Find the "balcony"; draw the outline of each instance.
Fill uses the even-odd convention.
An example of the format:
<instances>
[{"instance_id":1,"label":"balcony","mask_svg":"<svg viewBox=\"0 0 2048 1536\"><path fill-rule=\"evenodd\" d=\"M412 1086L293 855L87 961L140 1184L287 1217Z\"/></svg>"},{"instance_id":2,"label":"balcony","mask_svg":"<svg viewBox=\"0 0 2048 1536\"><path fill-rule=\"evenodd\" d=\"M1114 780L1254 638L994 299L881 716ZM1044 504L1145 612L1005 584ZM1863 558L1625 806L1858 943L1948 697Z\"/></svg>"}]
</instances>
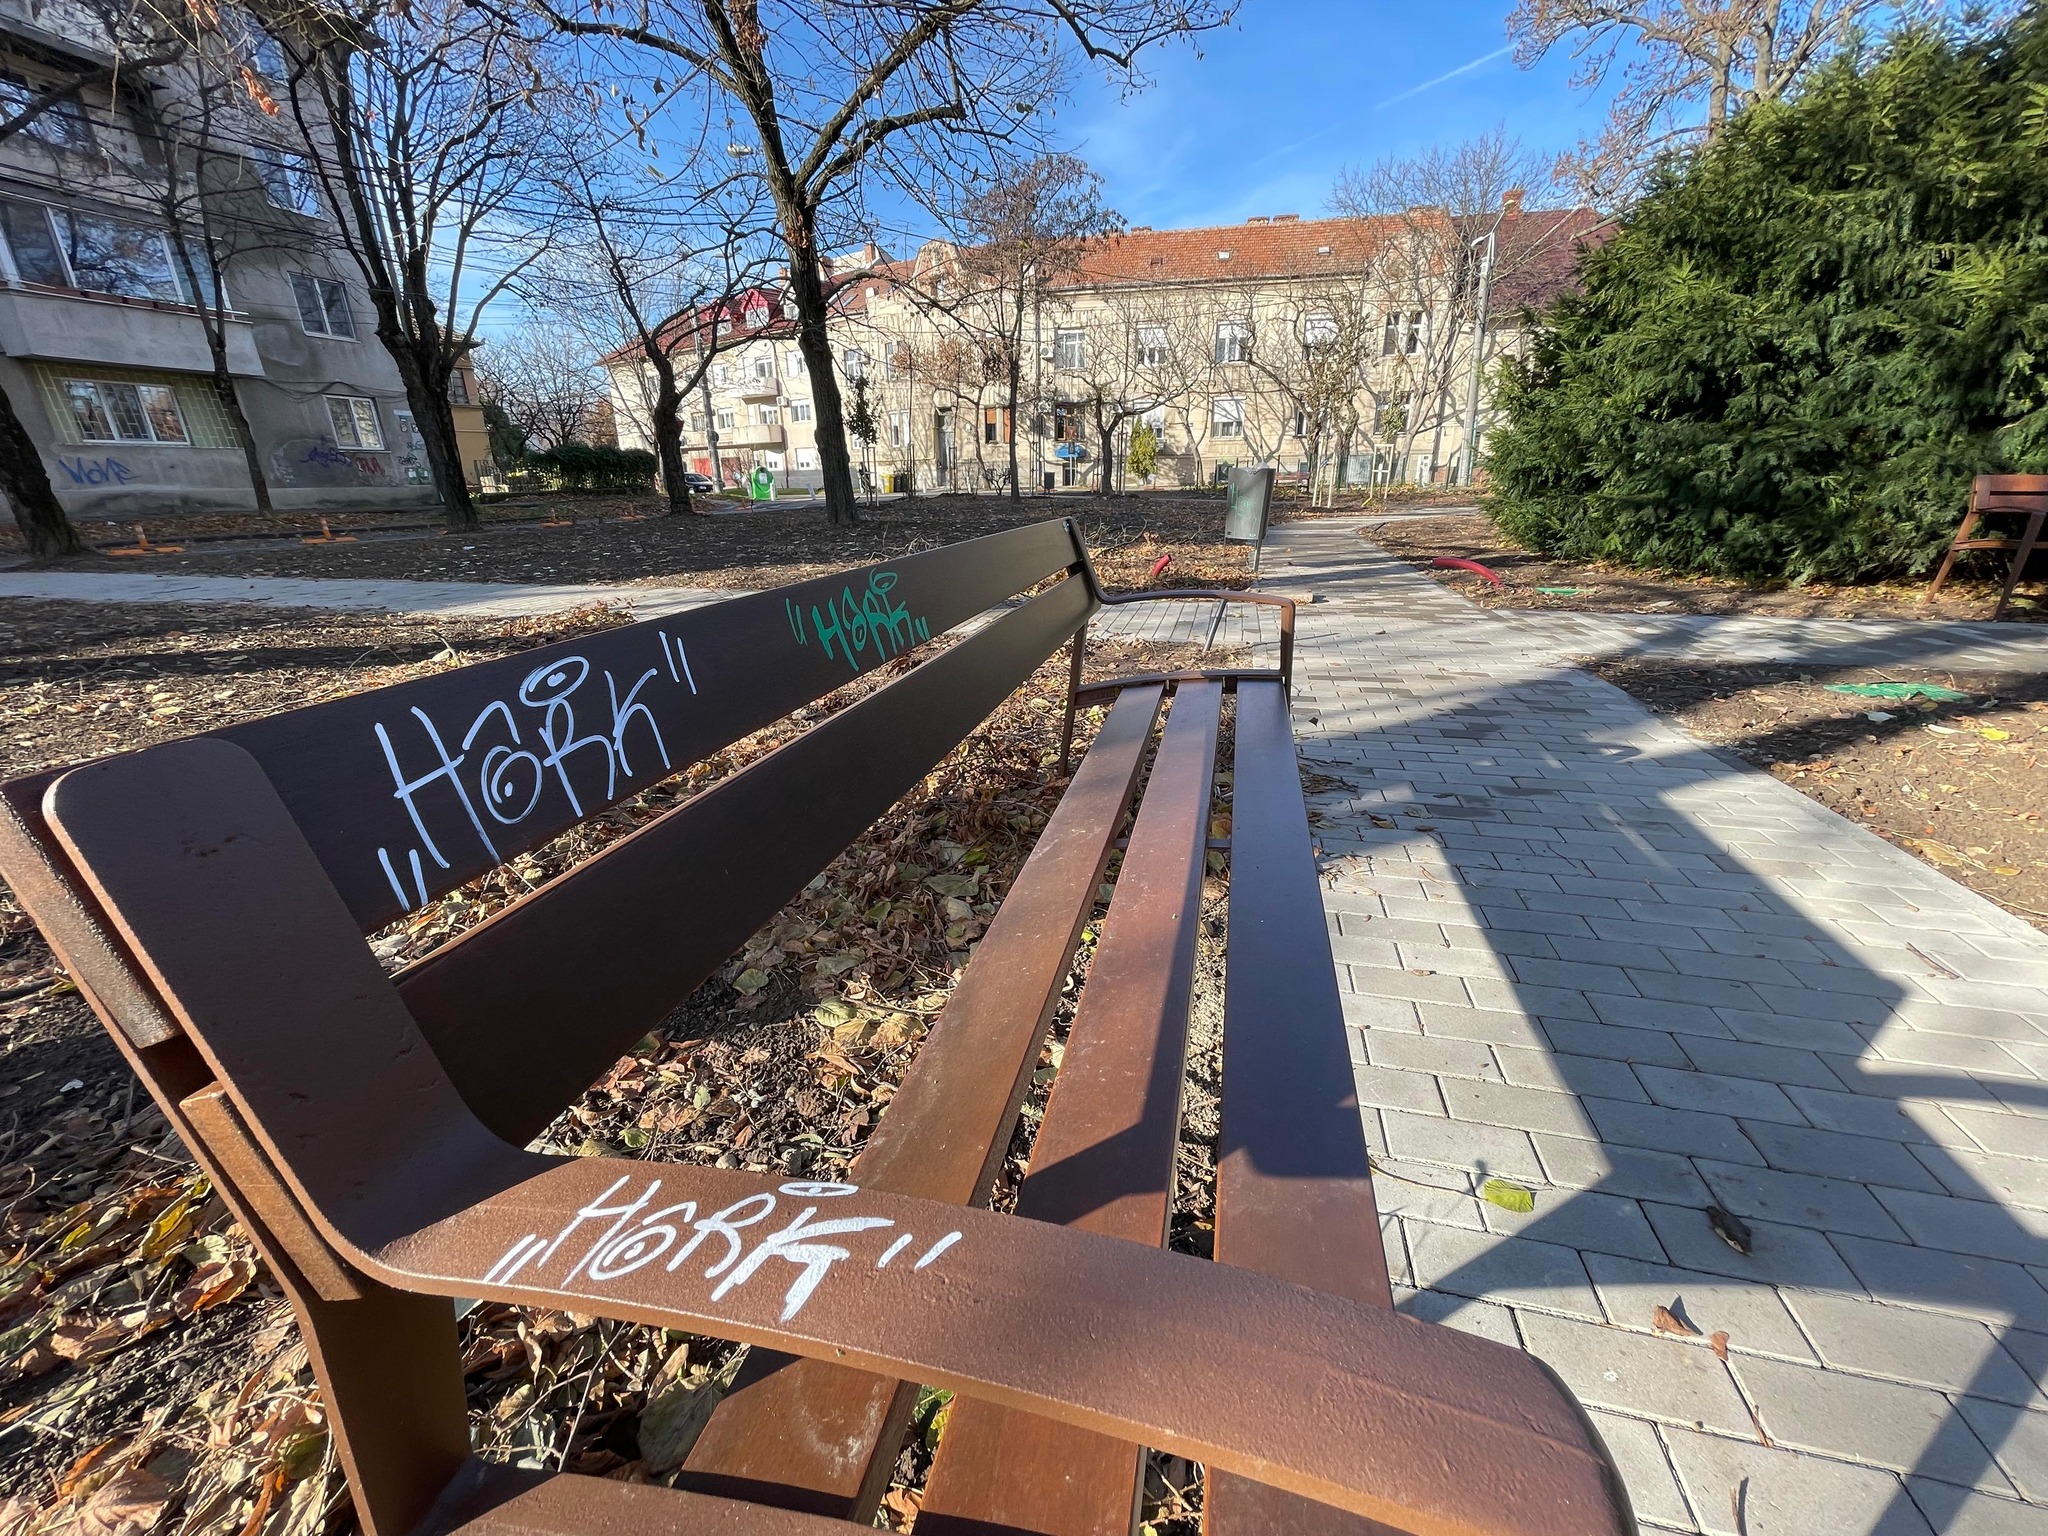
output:
<instances>
[{"instance_id":1,"label":"balcony","mask_svg":"<svg viewBox=\"0 0 2048 1536\"><path fill-rule=\"evenodd\" d=\"M0 296L0 347L8 356L202 373L212 370L212 356L197 312L181 307L95 295L80 295L16 288ZM266 372L254 343L253 328L246 319L229 318L225 326L230 373L260 377Z\"/></svg>"},{"instance_id":2,"label":"balcony","mask_svg":"<svg viewBox=\"0 0 2048 1536\"><path fill-rule=\"evenodd\" d=\"M743 377L732 392L744 400L771 400L776 398L780 391L779 380L771 373L764 378Z\"/></svg>"},{"instance_id":3,"label":"balcony","mask_svg":"<svg viewBox=\"0 0 2048 1536\"><path fill-rule=\"evenodd\" d=\"M781 424L742 424L720 432L721 446L732 448L780 448L784 441L784 430Z\"/></svg>"}]
</instances>

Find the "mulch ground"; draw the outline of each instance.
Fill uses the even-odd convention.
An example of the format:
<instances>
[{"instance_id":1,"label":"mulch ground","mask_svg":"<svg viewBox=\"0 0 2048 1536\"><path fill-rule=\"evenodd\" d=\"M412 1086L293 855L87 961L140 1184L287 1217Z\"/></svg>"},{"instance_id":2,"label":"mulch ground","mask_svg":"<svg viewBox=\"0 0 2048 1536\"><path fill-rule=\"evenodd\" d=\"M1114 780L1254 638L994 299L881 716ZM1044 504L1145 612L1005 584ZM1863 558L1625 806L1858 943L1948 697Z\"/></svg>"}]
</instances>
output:
<instances>
[{"instance_id":1,"label":"mulch ground","mask_svg":"<svg viewBox=\"0 0 2048 1536\"><path fill-rule=\"evenodd\" d=\"M1615 660L1590 663L1591 669L1710 743L1732 750L1802 792L1942 869L1949 876L2048 932L2048 675L2017 673L1951 672L1912 667L1818 668L1771 664L1700 666L1665 660ZM1830 685L1924 683L1970 695L1962 700L1894 700L1831 692Z\"/></svg>"},{"instance_id":2,"label":"mulch ground","mask_svg":"<svg viewBox=\"0 0 2048 1536\"><path fill-rule=\"evenodd\" d=\"M1250 580L1247 550L1222 542L1223 503L1215 496L1148 493L1114 498L1071 495L1031 498L953 496L886 501L864 511L858 526L834 527L821 503L785 502L734 512L672 518L653 497L554 496L499 504L475 529L404 537L363 535L354 542L187 543L184 553L122 558L94 555L49 567L274 577L705 586L738 589L764 588L1050 518L1077 518L1105 583L1114 587L1244 585ZM169 522L151 531L153 541L169 542L180 528ZM1173 557L1157 581L1146 576L1162 555Z\"/></svg>"},{"instance_id":3,"label":"mulch ground","mask_svg":"<svg viewBox=\"0 0 2048 1536\"><path fill-rule=\"evenodd\" d=\"M19 908L0 891L0 1533L99 1536L327 1536L354 1523L304 1348L277 1289ZM857 1155L1065 785L1056 761L1065 658L1052 659L991 720L548 1130L563 1150L836 1175ZM10 774L91 757L552 642L623 620L612 607L513 623L201 607L11 602L0 608L0 767ZM732 1345L579 1316L486 1304L461 1323L474 1435L486 1455L622 1478L661 1480L673 1473L741 1355ZM801 724L762 732L381 933L371 943L388 968L415 960L543 881L770 750ZM1203 992L1189 1082L1175 1246L1205 1252L1212 1200L1221 870L1208 893ZM913 1516L945 1410L944 1394L926 1394L885 1511L899 1529ZM1192 1531L1199 1507L1198 1472L1170 1458L1153 1458L1145 1513L1160 1531ZM1100 535L1110 568L1140 567L1174 546L1137 516ZM1180 647L1093 646L1090 675L1186 664ZM700 519L673 530L675 559L692 558L690 538L753 537L768 520ZM1027 1104L997 1202L1014 1198L1043 1091ZM812 719L843 707L910 665L907 657L821 701ZM907 528L855 530L863 551L905 547ZM1072 1010L1063 1008L1038 1076L1057 1063ZM1095 926L1076 967L1085 976Z\"/></svg>"},{"instance_id":4,"label":"mulch ground","mask_svg":"<svg viewBox=\"0 0 2048 1536\"><path fill-rule=\"evenodd\" d=\"M1484 512L1397 520L1366 528L1363 536L1484 607L1589 612L1733 614L1786 617L1988 620L2007 570L2000 556L1979 556L1930 603L1924 601L1926 582L1890 582L1848 586L1748 583L1546 559L1511 542ZM2008 620L2048 622L2048 580L2036 579L2023 585L2007 613ZM1469 570L1433 568L1431 561L1438 556L1473 559L1491 568L1503 581L1498 587ZM2035 561L2037 573L2048 560Z\"/></svg>"}]
</instances>

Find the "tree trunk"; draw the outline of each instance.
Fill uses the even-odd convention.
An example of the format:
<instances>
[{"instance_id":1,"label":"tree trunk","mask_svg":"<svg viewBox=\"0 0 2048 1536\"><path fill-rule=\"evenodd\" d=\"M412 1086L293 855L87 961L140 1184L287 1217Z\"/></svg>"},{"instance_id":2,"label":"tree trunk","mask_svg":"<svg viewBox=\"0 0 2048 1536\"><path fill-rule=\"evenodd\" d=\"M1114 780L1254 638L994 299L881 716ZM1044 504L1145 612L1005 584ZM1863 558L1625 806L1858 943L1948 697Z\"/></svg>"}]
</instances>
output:
<instances>
[{"instance_id":1,"label":"tree trunk","mask_svg":"<svg viewBox=\"0 0 2048 1536\"><path fill-rule=\"evenodd\" d=\"M673 371L656 360L657 388L652 414L652 425L670 515L686 516L694 513L681 446L680 397L674 383Z\"/></svg>"},{"instance_id":2,"label":"tree trunk","mask_svg":"<svg viewBox=\"0 0 2048 1536\"><path fill-rule=\"evenodd\" d=\"M1021 390L1021 363L1018 347L1012 345L1009 349L1008 366L1006 372L1007 394L1006 434L1010 485L1010 497L1014 506L1021 506L1022 496L1018 449L1019 420L1018 409Z\"/></svg>"},{"instance_id":3,"label":"tree trunk","mask_svg":"<svg viewBox=\"0 0 2048 1536\"><path fill-rule=\"evenodd\" d=\"M1105 498L1113 495L1113 450L1115 427L1098 427L1101 449L1101 462L1099 480L1099 494Z\"/></svg>"},{"instance_id":4,"label":"tree trunk","mask_svg":"<svg viewBox=\"0 0 2048 1536\"><path fill-rule=\"evenodd\" d=\"M41 559L75 556L90 552L57 499L40 454L4 389L0 389L0 488L8 498L31 556Z\"/></svg>"},{"instance_id":5,"label":"tree trunk","mask_svg":"<svg viewBox=\"0 0 2048 1536\"><path fill-rule=\"evenodd\" d=\"M423 438L430 472L441 494L448 526L459 529L478 526L480 515L470 496L450 413L444 399L439 410L421 411L418 400L414 405L415 422Z\"/></svg>"},{"instance_id":6,"label":"tree trunk","mask_svg":"<svg viewBox=\"0 0 2048 1536\"><path fill-rule=\"evenodd\" d=\"M233 377L227 367L224 344L217 344L209 334L210 349L213 354L213 386L243 455L257 511L267 516L274 512L272 497L258 447L238 394Z\"/></svg>"},{"instance_id":7,"label":"tree trunk","mask_svg":"<svg viewBox=\"0 0 2048 1536\"><path fill-rule=\"evenodd\" d=\"M796 307L799 346L810 375L815 416L814 435L830 522L847 527L860 523L842 404L828 333L828 304L812 226L807 218L800 226L785 212L785 232L790 253L790 293Z\"/></svg>"}]
</instances>

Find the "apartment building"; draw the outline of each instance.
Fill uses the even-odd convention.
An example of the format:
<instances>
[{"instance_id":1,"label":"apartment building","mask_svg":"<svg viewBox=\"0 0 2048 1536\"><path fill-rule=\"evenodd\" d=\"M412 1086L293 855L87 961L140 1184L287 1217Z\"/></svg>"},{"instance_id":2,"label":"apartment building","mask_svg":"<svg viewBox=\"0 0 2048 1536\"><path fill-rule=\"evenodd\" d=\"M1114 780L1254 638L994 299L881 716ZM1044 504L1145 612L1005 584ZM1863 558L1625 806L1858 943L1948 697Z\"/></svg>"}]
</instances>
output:
<instances>
[{"instance_id":1,"label":"apartment building","mask_svg":"<svg viewBox=\"0 0 2048 1536\"><path fill-rule=\"evenodd\" d=\"M872 435L850 434L855 463L874 488L996 490L1007 486L1014 438L1018 475L1028 489L1098 484L1107 459L1113 484L1129 485L1131 443L1143 431L1154 448L1144 482L1167 486L1212 483L1234 465L1262 464L1336 484L1463 481L1490 425L1490 377L1500 358L1524 346L1526 315L1570 283L1580 245L1598 223L1590 209L1527 210L1512 192L1495 211L1454 220L1427 208L1378 219L1255 218L1243 225L1162 231L1142 227L1089 243L1069 271L1028 279L1015 411L1007 383L1014 296L991 264L941 240L900 261L872 248L834 261L833 353L849 417L863 400ZM763 464L791 485L816 484L808 382L776 294L760 289L717 323L759 337L714 366L685 426L696 467L711 473L710 432L718 433L718 464L727 483ZM623 353L608 360L622 424L645 393Z\"/></svg>"},{"instance_id":2,"label":"apartment building","mask_svg":"<svg viewBox=\"0 0 2048 1536\"><path fill-rule=\"evenodd\" d=\"M243 510L255 505L252 475L230 411L245 417L273 503L282 510L415 506L436 500L422 447L395 365L374 335L374 317L310 167L236 72L193 57L149 71L114 70L115 87L89 85L0 144L0 384L44 461L60 501L75 519ZM66 0L0 0L0 110L10 115L53 84L111 70L98 17ZM284 54L253 20L228 14L258 83L284 75ZM472 380L464 369L455 381L458 422L480 461L489 453ZM216 369L210 332L220 338L225 378Z\"/></svg>"}]
</instances>

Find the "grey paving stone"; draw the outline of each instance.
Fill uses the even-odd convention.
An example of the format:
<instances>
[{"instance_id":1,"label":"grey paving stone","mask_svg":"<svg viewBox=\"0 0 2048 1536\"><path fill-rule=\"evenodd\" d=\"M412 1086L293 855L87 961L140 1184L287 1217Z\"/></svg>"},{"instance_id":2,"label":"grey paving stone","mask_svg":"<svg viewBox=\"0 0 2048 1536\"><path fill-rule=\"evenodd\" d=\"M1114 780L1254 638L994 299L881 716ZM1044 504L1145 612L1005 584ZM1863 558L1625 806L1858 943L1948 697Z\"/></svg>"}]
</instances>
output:
<instances>
[{"instance_id":1,"label":"grey paving stone","mask_svg":"<svg viewBox=\"0 0 2048 1536\"><path fill-rule=\"evenodd\" d=\"M1873 1192L1918 1245L2029 1264L2048 1264L2048 1213L1922 1192L1881 1188Z\"/></svg>"},{"instance_id":2,"label":"grey paving stone","mask_svg":"<svg viewBox=\"0 0 2048 1536\"><path fill-rule=\"evenodd\" d=\"M2012 1493L2012 1486L1968 1424L1939 1392L1784 1361L1734 1356L1730 1366L1770 1436L1778 1445L1887 1467L1999 1493Z\"/></svg>"},{"instance_id":3,"label":"grey paving stone","mask_svg":"<svg viewBox=\"0 0 2048 1536\"><path fill-rule=\"evenodd\" d=\"M1442 1115L1444 1110L1435 1079L1427 1074L1379 1066L1354 1064L1353 1073L1359 1104L1429 1115Z\"/></svg>"},{"instance_id":4,"label":"grey paving stone","mask_svg":"<svg viewBox=\"0 0 2048 1536\"><path fill-rule=\"evenodd\" d=\"M1723 1207L1743 1217L1759 1217L1820 1230L1905 1241L1905 1234L1863 1183L1697 1159L1695 1165Z\"/></svg>"},{"instance_id":5,"label":"grey paving stone","mask_svg":"<svg viewBox=\"0 0 2048 1536\"><path fill-rule=\"evenodd\" d=\"M1728 1116L1586 1096L1580 1101L1603 1140L1688 1156L1705 1156L1731 1162L1762 1163L1762 1157L1745 1138L1736 1122Z\"/></svg>"},{"instance_id":6,"label":"grey paving stone","mask_svg":"<svg viewBox=\"0 0 2048 1536\"><path fill-rule=\"evenodd\" d=\"M1712 1198L1689 1159L1672 1154L1614 1144L1538 1134L1532 1138L1550 1184L1573 1188L1592 1188L1633 1199L1647 1199L1703 1207Z\"/></svg>"},{"instance_id":7,"label":"grey paving stone","mask_svg":"<svg viewBox=\"0 0 2048 1536\"><path fill-rule=\"evenodd\" d=\"M1865 1050L1866 1040L1863 1032L1841 1021L1788 1017L1777 1013L1737 1009L1715 1010L1729 1037L1763 1044L1855 1055Z\"/></svg>"},{"instance_id":8,"label":"grey paving stone","mask_svg":"<svg viewBox=\"0 0 2048 1536\"><path fill-rule=\"evenodd\" d=\"M2037 1386L1998 1343L1991 1327L1969 1319L1845 1295L1792 1292L1785 1299L1825 1363L1848 1370L2018 1405L2038 1401Z\"/></svg>"},{"instance_id":9,"label":"grey paving stone","mask_svg":"<svg viewBox=\"0 0 2048 1536\"><path fill-rule=\"evenodd\" d=\"M1440 1084L1446 1107L1452 1119L1558 1135L1593 1138L1595 1130L1573 1094L1463 1078L1445 1078Z\"/></svg>"},{"instance_id":10,"label":"grey paving stone","mask_svg":"<svg viewBox=\"0 0 2048 1536\"><path fill-rule=\"evenodd\" d=\"M1695 1071L1645 1065L1637 1067L1636 1075L1653 1100L1668 1108L1802 1125L1808 1122L1774 1082Z\"/></svg>"},{"instance_id":11,"label":"grey paving stone","mask_svg":"<svg viewBox=\"0 0 2048 1536\"><path fill-rule=\"evenodd\" d=\"M1486 1042L1421 1035L1382 1035L1367 1041L1373 1065L1417 1072L1503 1081L1503 1073L1491 1047Z\"/></svg>"},{"instance_id":12,"label":"grey paving stone","mask_svg":"<svg viewBox=\"0 0 2048 1536\"><path fill-rule=\"evenodd\" d=\"M1869 1292L1880 1297L1971 1318L2000 1323L2048 1314L2048 1292L2025 1267L2014 1263L1838 1234L1830 1240Z\"/></svg>"},{"instance_id":13,"label":"grey paving stone","mask_svg":"<svg viewBox=\"0 0 2048 1536\"><path fill-rule=\"evenodd\" d=\"M1944 1187L1905 1144L1888 1139L1850 1135L1837 1131L1759 1121L1742 1123L1742 1129L1772 1167L1791 1172L1940 1192Z\"/></svg>"},{"instance_id":14,"label":"grey paving stone","mask_svg":"<svg viewBox=\"0 0 2048 1536\"><path fill-rule=\"evenodd\" d=\"M1486 1043L1540 1046L1545 1038L1535 1020L1519 1013L1435 1003L1418 1004L1421 1031L1428 1036Z\"/></svg>"},{"instance_id":15,"label":"grey paving stone","mask_svg":"<svg viewBox=\"0 0 2048 1536\"><path fill-rule=\"evenodd\" d=\"M1712 1232L1708 1219L1701 1209L1645 1201L1644 1210L1674 1264L1774 1285L1857 1291L1862 1287L1824 1235L1807 1229L1759 1219L1747 1220L1752 1236L1752 1253L1740 1255Z\"/></svg>"},{"instance_id":16,"label":"grey paving stone","mask_svg":"<svg viewBox=\"0 0 2048 1536\"><path fill-rule=\"evenodd\" d=\"M1594 1255L1616 1255L1661 1263L1664 1251L1636 1201L1601 1191L1536 1189L1534 1211L1527 1213L1512 1212L1489 1202L1479 1202L1481 1215L1489 1231L1523 1236L1575 1248L1588 1262Z\"/></svg>"},{"instance_id":17,"label":"grey paving stone","mask_svg":"<svg viewBox=\"0 0 2048 1536\"><path fill-rule=\"evenodd\" d=\"M1826 1089L1841 1088L1841 1082L1816 1053L1800 1049L1690 1035L1681 1043L1691 1063L1698 1071L1777 1084L1795 1083Z\"/></svg>"},{"instance_id":18,"label":"grey paving stone","mask_svg":"<svg viewBox=\"0 0 2048 1536\"><path fill-rule=\"evenodd\" d=\"M1670 1529L1694 1529L1691 1518L1662 1443L1654 1426L1646 1420L1595 1411L1589 1413L1621 1476L1637 1519Z\"/></svg>"},{"instance_id":19,"label":"grey paving stone","mask_svg":"<svg viewBox=\"0 0 2048 1536\"><path fill-rule=\"evenodd\" d=\"M1473 1231L1486 1231L1474 1178L1463 1170L1408 1162L1382 1155L1375 1158L1374 1194L1381 1218L1400 1216L1446 1225L1461 1226Z\"/></svg>"},{"instance_id":20,"label":"grey paving stone","mask_svg":"<svg viewBox=\"0 0 2048 1536\"><path fill-rule=\"evenodd\" d=\"M1521 1345L1513 1314L1507 1307L1447 1293L1403 1287L1394 1292L1394 1302L1398 1311L1420 1320L1453 1328L1517 1348Z\"/></svg>"},{"instance_id":21,"label":"grey paving stone","mask_svg":"<svg viewBox=\"0 0 2048 1536\"><path fill-rule=\"evenodd\" d=\"M1594 1016L1607 1024L1651 1030L1667 1030L1680 1035L1695 1033L1732 1039L1731 1029L1713 1008L1697 1003L1591 991L1586 998Z\"/></svg>"},{"instance_id":22,"label":"grey paving stone","mask_svg":"<svg viewBox=\"0 0 2048 1536\"><path fill-rule=\"evenodd\" d=\"M1918 1509L1942 1536L2048 1536L2048 1506L2022 1503L2015 1499L1991 1496L1930 1479L1909 1476L1905 1481Z\"/></svg>"},{"instance_id":23,"label":"grey paving stone","mask_svg":"<svg viewBox=\"0 0 2048 1536\"><path fill-rule=\"evenodd\" d=\"M2048 1159L2048 1134L2030 1118L2003 1109L1945 1105L1943 1112L1989 1152Z\"/></svg>"},{"instance_id":24,"label":"grey paving stone","mask_svg":"<svg viewBox=\"0 0 2048 1536\"><path fill-rule=\"evenodd\" d=\"M1958 1410L1997 1457L1998 1463L2025 1499L2048 1504L2048 1412L2034 1412L1966 1397L1958 1402ZM1940 1475L1930 1467L1929 1475Z\"/></svg>"},{"instance_id":25,"label":"grey paving stone","mask_svg":"<svg viewBox=\"0 0 2048 1536\"><path fill-rule=\"evenodd\" d=\"M1420 1287L1511 1305L1519 1311L1531 1308L1598 1320L1603 1315L1581 1260L1573 1248L1531 1239L1465 1231L1459 1228L1403 1221L1414 1281Z\"/></svg>"},{"instance_id":26,"label":"grey paving stone","mask_svg":"<svg viewBox=\"0 0 2048 1536\"><path fill-rule=\"evenodd\" d=\"M1688 1066L1690 1059L1675 1037L1661 1031L1563 1019L1544 1018L1539 1022L1553 1049L1559 1053L1602 1058L1625 1063L1639 1062L1678 1067ZM1603 1095L1613 1097L1628 1097L1624 1095Z\"/></svg>"},{"instance_id":27,"label":"grey paving stone","mask_svg":"<svg viewBox=\"0 0 2048 1536\"><path fill-rule=\"evenodd\" d=\"M1379 998L1398 998L1418 1002L1444 1002L1462 1004L1468 999L1459 977L1434 973L1417 975L1406 969L1372 965L1351 965L1342 967L1349 972L1352 990L1364 995Z\"/></svg>"},{"instance_id":28,"label":"grey paving stone","mask_svg":"<svg viewBox=\"0 0 2048 1536\"><path fill-rule=\"evenodd\" d=\"M1783 1091L1811 1124L1822 1129L1903 1142L1927 1142L1930 1136L1898 1103L1865 1095L1788 1085Z\"/></svg>"},{"instance_id":29,"label":"grey paving stone","mask_svg":"<svg viewBox=\"0 0 2048 1536\"><path fill-rule=\"evenodd\" d=\"M1707 1338L1717 1330L1726 1331L1731 1349L1814 1362L1817 1356L1775 1289L1767 1285L1601 1253L1587 1253L1582 1256L1611 1323L1637 1331L1655 1331L1652 1319L1655 1307L1666 1306L1702 1330L1697 1346L1707 1348Z\"/></svg>"},{"instance_id":30,"label":"grey paving stone","mask_svg":"<svg viewBox=\"0 0 2048 1536\"><path fill-rule=\"evenodd\" d=\"M1947 1147L1919 1147L1919 1159L1952 1195L2025 1207L2038 1211L2048 1209L2048 1162L2037 1158L1974 1152Z\"/></svg>"},{"instance_id":31,"label":"grey paving stone","mask_svg":"<svg viewBox=\"0 0 2048 1536\"><path fill-rule=\"evenodd\" d=\"M1626 1063L1600 1057L1583 1056L1565 1052L1506 1046L1495 1047L1499 1070L1510 1084L1565 1093L1592 1094L1602 1097L1647 1102L1648 1098Z\"/></svg>"},{"instance_id":32,"label":"grey paving stone","mask_svg":"<svg viewBox=\"0 0 2048 1536\"><path fill-rule=\"evenodd\" d=\"M2043 1389L2042 1406L2048 1406L2048 1333L2026 1328L1998 1329L2003 1347L2020 1365L2023 1370ZM2048 1324L2048 1315L2040 1320Z\"/></svg>"},{"instance_id":33,"label":"grey paving stone","mask_svg":"<svg viewBox=\"0 0 2048 1536\"><path fill-rule=\"evenodd\" d=\"M1585 1406L1682 1426L1701 1426L1724 1433L1751 1433L1748 1410L1722 1364L1711 1353L1665 1335L1648 1335L1527 1311L1519 1317L1526 1348L1553 1367Z\"/></svg>"},{"instance_id":34,"label":"grey paving stone","mask_svg":"<svg viewBox=\"0 0 2048 1536\"><path fill-rule=\"evenodd\" d=\"M1932 1536L1896 1473L1757 1444L1753 1438L1730 1438L1673 1429L1665 1437L1682 1485L1709 1536L1897 1536ZM1732 1495L1739 1497L1742 1520L1738 1526Z\"/></svg>"},{"instance_id":35,"label":"grey paving stone","mask_svg":"<svg viewBox=\"0 0 2048 1536\"><path fill-rule=\"evenodd\" d=\"M1397 1110L1385 1110L1381 1117L1390 1153L1398 1158L1465 1169L1476 1169L1518 1180L1543 1179L1542 1169L1527 1133L1518 1130L1424 1117Z\"/></svg>"}]
</instances>

